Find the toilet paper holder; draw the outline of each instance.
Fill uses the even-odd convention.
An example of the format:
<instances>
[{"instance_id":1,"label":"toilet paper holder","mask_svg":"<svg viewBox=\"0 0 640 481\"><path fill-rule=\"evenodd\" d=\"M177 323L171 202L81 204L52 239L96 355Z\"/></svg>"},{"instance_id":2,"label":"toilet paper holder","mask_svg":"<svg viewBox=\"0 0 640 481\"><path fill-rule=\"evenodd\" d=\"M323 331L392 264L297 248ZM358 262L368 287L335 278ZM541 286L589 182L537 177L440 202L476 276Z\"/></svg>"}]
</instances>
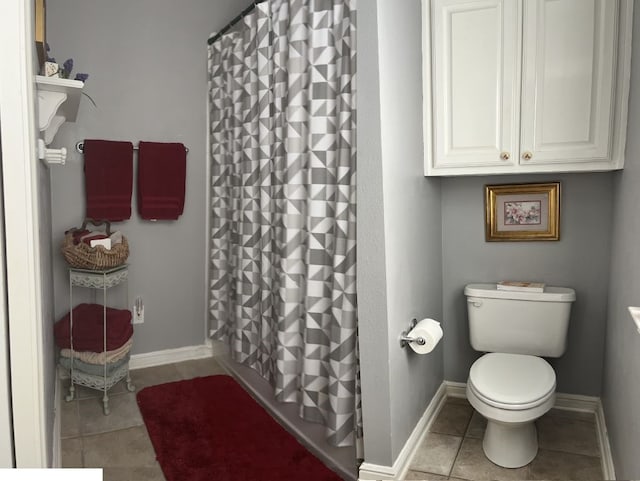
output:
<instances>
[{"instance_id":1,"label":"toilet paper holder","mask_svg":"<svg viewBox=\"0 0 640 481\"><path fill-rule=\"evenodd\" d=\"M409 337L408 335L411 330L417 325L417 318L411 319L409 329L402 331L400 338L400 344L402 348L407 347L409 343L414 342L420 345L424 345L427 341L422 337Z\"/></svg>"}]
</instances>

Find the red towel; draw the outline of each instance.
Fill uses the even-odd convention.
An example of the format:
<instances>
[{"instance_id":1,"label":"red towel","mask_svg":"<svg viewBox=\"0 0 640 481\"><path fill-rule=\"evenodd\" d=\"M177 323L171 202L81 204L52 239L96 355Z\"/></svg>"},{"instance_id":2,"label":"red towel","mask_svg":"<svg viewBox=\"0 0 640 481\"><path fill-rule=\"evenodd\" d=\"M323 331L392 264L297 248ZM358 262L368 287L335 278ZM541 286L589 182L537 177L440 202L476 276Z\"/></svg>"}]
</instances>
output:
<instances>
[{"instance_id":1,"label":"red towel","mask_svg":"<svg viewBox=\"0 0 640 481\"><path fill-rule=\"evenodd\" d=\"M185 197L186 169L186 149L182 143L166 143L140 142L138 157L138 209L142 219L166 219L175 220L183 213Z\"/></svg>"},{"instance_id":2,"label":"red towel","mask_svg":"<svg viewBox=\"0 0 640 481\"><path fill-rule=\"evenodd\" d=\"M84 147L86 200L86 217L103 220L118 221L129 219L131 215L131 201L133 182L133 145L129 142L122 142L99 140L84 140Z\"/></svg>"},{"instance_id":3,"label":"red towel","mask_svg":"<svg viewBox=\"0 0 640 481\"><path fill-rule=\"evenodd\" d=\"M104 348L103 335L103 306L99 304L80 304L73 309L73 349L79 351L102 352ZM114 350L125 344L133 334L133 327L131 323L131 312L127 310L120 310L107 307L107 329L106 336L107 340L106 347L108 351ZM54 333L57 345L61 348L70 348L70 313L54 324Z\"/></svg>"}]
</instances>

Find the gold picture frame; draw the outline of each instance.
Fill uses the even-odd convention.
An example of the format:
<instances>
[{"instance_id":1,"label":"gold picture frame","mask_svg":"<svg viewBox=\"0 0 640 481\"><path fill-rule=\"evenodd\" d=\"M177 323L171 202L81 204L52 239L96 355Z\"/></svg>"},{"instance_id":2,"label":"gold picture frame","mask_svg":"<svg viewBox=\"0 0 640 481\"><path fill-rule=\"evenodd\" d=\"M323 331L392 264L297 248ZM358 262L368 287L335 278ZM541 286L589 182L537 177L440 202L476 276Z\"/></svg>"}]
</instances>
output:
<instances>
[{"instance_id":1,"label":"gold picture frame","mask_svg":"<svg viewBox=\"0 0 640 481\"><path fill-rule=\"evenodd\" d=\"M47 58L46 49L46 7L45 0L35 0L35 4L34 17L35 21L34 32L34 37L40 70Z\"/></svg>"},{"instance_id":2,"label":"gold picture frame","mask_svg":"<svg viewBox=\"0 0 640 481\"><path fill-rule=\"evenodd\" d=\"M559 229L560 211L560 182L543 183L485 185L485 207L486 241L557 241L560 237Z\"/></svg>"}]
</instances>

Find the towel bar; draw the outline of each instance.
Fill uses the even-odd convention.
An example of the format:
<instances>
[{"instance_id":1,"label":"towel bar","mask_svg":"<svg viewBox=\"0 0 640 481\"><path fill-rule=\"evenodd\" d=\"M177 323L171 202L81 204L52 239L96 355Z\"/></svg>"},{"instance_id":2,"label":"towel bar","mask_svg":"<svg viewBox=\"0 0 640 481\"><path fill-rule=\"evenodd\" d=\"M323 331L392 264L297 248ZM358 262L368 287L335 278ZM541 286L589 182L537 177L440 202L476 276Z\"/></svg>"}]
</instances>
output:
<instances>
[{"instance_id":1,"label":"towel bar","mask_svg":"<svg viewBox=\"0 0 640 481\"><path fill-rule=\"evenodd\" d=\"M76 143L76 151L80 153L84 153L84 142L82 141L80 141ZM138 150L140 149L136 146L132 148L134 149L132 150ZM185 150L188 154L189 151L190 150L186 147L185 146Z\"/></svg>"}]
</instances>

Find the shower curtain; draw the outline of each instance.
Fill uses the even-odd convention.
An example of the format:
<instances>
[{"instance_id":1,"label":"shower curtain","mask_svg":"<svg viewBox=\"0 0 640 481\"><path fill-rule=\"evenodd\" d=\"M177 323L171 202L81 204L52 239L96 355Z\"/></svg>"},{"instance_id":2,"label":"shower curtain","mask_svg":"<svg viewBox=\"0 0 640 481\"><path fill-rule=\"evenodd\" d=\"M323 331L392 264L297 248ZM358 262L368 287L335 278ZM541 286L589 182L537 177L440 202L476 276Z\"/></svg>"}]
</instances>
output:
<instances>
[{"instance_id":1,"label":"shower curtain","mask_svg":"<svg viewBox=\"0 0 640 481\"><path fill-rule=\"evenodd\" d=\"M352 445L362 437L359 398L356 304L356 107L355 0L270 0L256 5L252 12L209 46L209 98L211 183L210 216L210 278L209 317L211 337L229 342L232 358L256 370L272 384L278 401L297 403L302 418L327 425L327 441L336 446Z\"/></svg>"}]
</instances>

